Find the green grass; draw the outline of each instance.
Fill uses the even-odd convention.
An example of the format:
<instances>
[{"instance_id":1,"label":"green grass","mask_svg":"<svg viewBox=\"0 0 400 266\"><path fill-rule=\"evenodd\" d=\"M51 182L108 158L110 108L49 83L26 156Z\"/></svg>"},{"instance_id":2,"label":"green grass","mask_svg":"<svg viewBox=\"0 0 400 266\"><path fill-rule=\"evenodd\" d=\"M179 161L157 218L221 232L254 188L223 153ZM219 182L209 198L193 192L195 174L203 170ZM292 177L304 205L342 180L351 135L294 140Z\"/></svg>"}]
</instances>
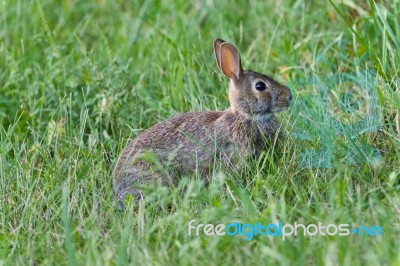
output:
<instances>
[{"instance_id":1,"label":"green grass","mask_svg":"<svg viewBox=\"0 0 400 266\"><path fill-rule=\"evenodd\" d=\"M399 245L400 221L400 78L398 70L400 63L400 6L398 1L290 1L183 1L146 1L2 0L0 7L0 264L95 264L99 265L150 264L255 264L400 265ZM124 211L118 211L112 199L111 171L126 141L159 121L181 112L222 109L227 107L227 80L218 72L212 51L212 42L217 36L235 44L241 52L243 67L269 74L290 86L295 95L295 106L279 116L287 136L281 151L266 151L257 162L251 162L241 174L215 173L208 187L197 178L184 177L177 188L148 188L146 201L142 204L130 202ZM348 223L353 226L380 225L384 231L384 236L299 236L286 239L261 237L248 241L243 237L225 237L188 236L187 223L196 218L198 223L262 222L305 223ZM369 107L377 111L372 120L360 126L369 128L359 136L355 131L362 116L350 116L354 110L363 108L362 95L349 105L334 103L349 96L338 84L347 74L353 81L366 82L362 72L373 73L371 97L377 102ZM313 155L320 161L320 167L307 167Z\"/></svg>"}]
</instances>

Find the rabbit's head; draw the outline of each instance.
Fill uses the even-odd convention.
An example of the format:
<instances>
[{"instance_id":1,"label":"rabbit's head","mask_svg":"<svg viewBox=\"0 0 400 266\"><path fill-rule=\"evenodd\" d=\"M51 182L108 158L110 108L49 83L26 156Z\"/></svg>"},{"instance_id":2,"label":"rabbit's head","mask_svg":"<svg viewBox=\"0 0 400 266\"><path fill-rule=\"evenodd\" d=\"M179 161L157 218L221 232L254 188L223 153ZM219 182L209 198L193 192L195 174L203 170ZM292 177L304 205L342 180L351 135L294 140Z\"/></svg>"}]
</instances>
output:
<instances>
[{"instance_id":1,"label":"rabbit's head","mask_svg":"<svg viewBox=\"0 0 400 266\"><path fill-rule=\"evenodd\" d=\"M249 70L243 70L241 64L240 55L236 48L231 44L217 38L214 42L214 50L217 63L219 68L224 75L230 78L229 91L229 99L232 112L238 112L243 115L255 117L260 119L270 117L272 113L282 111L288 107L292 98L289 88L279 83L273 79L265 75Z\"/></svg>"}]
</instances>

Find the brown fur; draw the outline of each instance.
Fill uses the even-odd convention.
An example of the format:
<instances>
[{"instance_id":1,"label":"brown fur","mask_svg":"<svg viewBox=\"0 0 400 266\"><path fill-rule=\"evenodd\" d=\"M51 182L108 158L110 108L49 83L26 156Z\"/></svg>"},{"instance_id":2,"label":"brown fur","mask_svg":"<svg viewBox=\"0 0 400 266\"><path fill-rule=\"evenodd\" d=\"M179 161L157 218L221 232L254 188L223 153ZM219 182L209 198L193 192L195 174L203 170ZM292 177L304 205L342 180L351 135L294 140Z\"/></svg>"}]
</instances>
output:
<instances>
[{"instance_id":1,"label":"brown fur","mask_svg":"<svg viewBox=\"0 0 400 266\"><path fill-rule=\"evenodd\" d=\"M229 94L230 108L224 111L191 112L178 115L153 126L128 143L123 151L113 172L113 180L117 201L122 202L127 195L132 194L137 200L143 197L141 190L134 186L157 182L175 185L179 175L192 173L197 170L203 177L207 177L211 168L216 160L222 161L225 165L237 168L246 156L256 154L265 149L265 139L274 139L279 124L273 114L288 107L291 99L290 90L269 77L249 70L244 72L241 65L239 54L234 46L218 38L214 43L214 50L218 66L225 76L230 77ZM263 92L256 90L254 86L259 81L266 83L266 88Z\"/></svg>"}]
</instances>

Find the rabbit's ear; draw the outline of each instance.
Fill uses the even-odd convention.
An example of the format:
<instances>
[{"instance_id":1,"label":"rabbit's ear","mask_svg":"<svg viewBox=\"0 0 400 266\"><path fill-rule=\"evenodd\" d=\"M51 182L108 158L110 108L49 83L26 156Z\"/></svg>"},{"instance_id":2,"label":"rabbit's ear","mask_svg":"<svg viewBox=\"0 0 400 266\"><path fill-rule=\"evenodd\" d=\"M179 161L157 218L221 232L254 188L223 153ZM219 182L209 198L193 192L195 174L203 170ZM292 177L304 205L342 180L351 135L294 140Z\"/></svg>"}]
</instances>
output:
<instances>
[{"instance_id":1,"label":"rabbit's ear","mask_svg":"<svg viewBox=\"0 0 400 266\"><path fill-rule=\"evenodd\" d=\"M221 56L221 64L220 68L224 75L236 81L240 77L243 70L241 64L240 55L236 48L232 45L228 43L222 43L221 46L220 50Z\"/></svg>"},{"instance_id":2,"label":"rabbit's ear","mask_svg":"<svg viewBox=\"0 0 400 266\"><path fill-rule=\"evenodd\" d=\"M222 44L226 42L225 41L221 39L217 38L219 39L214 40L214 52L217 64L219 69L222 71L221 66L221 49L220 49Z\"/></svg>"}]
</instances>

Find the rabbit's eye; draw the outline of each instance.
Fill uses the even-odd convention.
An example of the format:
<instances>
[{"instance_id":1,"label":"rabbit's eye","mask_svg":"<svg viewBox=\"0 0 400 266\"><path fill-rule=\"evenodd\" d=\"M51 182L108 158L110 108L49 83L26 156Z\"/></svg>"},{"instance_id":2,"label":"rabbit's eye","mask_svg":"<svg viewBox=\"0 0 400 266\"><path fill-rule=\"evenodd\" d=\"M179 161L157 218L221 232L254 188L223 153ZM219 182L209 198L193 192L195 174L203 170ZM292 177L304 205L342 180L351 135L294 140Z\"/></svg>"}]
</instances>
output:
<instances>
[{"instance_id":1,"label":"rabbit's eye","mask_svg":"<svg viewBox=\"0 0 400 266\"><path fill-rule=\"evenodd\" d=\"M258 91L262 91L266 89L266 84L264 82L260 81L256 83L255 87Z\"/></svg>"}]
</instances>

